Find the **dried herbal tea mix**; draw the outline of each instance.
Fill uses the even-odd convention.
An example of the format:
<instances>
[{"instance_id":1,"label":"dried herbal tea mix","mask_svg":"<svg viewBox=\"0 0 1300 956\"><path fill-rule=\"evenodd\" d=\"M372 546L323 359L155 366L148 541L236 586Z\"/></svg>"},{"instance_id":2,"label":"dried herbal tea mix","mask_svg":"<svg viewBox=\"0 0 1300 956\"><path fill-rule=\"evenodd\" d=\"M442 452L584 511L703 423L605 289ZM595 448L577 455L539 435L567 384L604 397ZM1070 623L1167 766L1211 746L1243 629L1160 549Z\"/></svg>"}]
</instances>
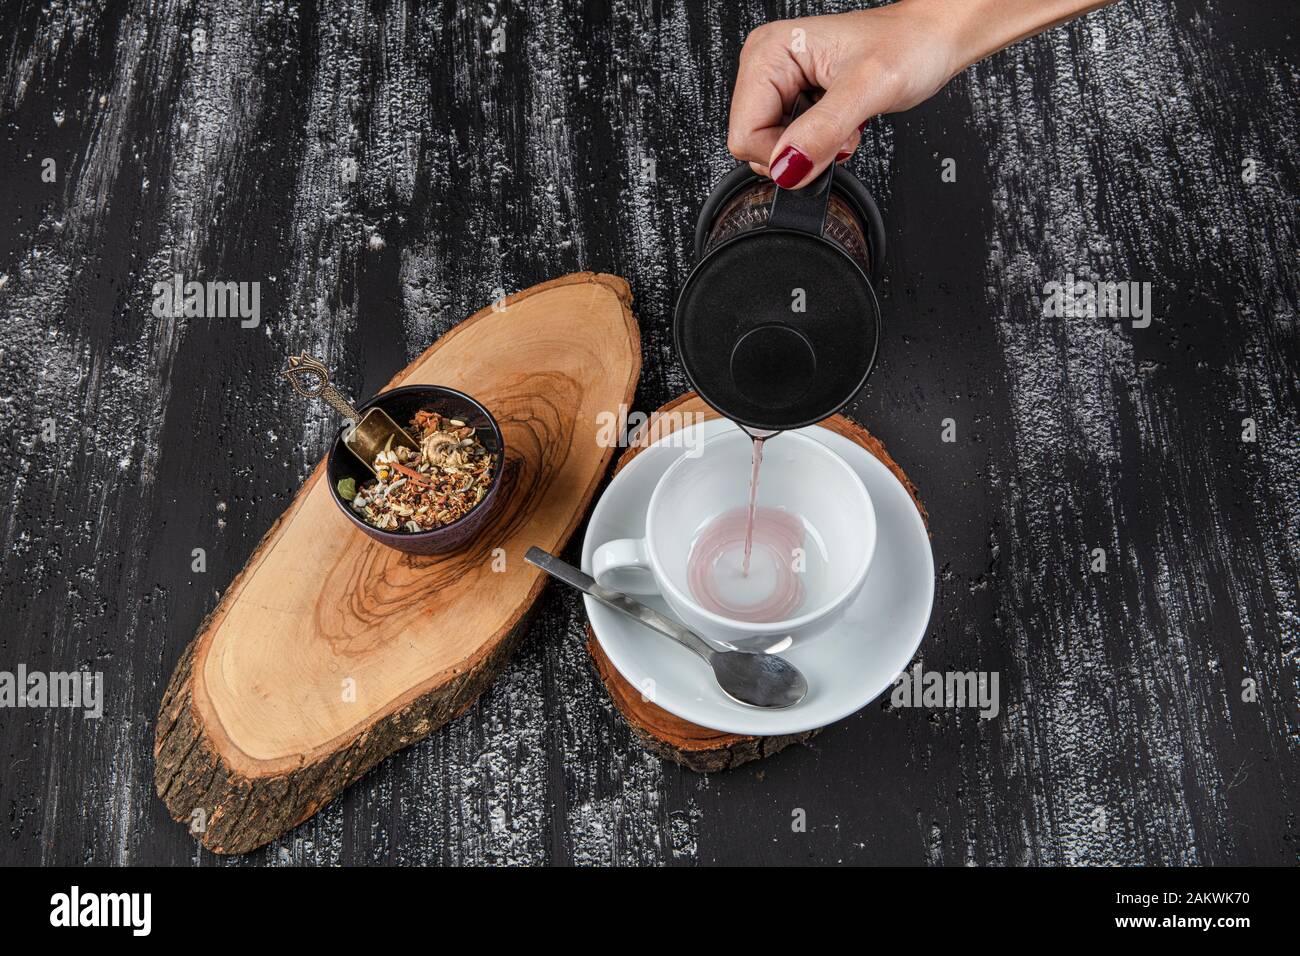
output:
<instances>
[{"instance_id":1,"label":"dried herbal tea mix","mask_svg":"<svg viewBox=\"0 0 1300 956\"><path fill-rule=\"evenodd\" d=\"M353 510L368 524L383 531L428 531L450 523L470 512L483 498L489 489L495 458L475 436L475 429L456 419L448 419L433 411L420 411L411 419L408 431L419 444L419 452L390 443L372 462L377 477L357 488L354 479L341 479L336 486L340 496L351 503Z\"/></svg>"}]
</instances>

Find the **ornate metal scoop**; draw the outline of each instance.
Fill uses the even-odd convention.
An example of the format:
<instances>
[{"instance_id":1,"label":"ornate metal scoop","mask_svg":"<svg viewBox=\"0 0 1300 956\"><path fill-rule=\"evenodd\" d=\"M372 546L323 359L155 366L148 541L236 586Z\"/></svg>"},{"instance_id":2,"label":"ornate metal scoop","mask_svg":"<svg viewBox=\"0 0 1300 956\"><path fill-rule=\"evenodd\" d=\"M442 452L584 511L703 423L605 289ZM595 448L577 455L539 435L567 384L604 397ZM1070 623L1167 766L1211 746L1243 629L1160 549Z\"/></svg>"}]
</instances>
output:
<instances>
[{"instance_id":1,"label":"ornate metal scoop","mask_svg":"<svg viewBox=\"0 0 1300 956\"><path fill-rule=\"evenodd\" d=\"M413 452L419 452L419 444L385 412L377 407L371 407L362 414L330 383L328 369L319 361L304 352L299 356L290 356L289 367L280 373L300 395L310 398L320 398L348 420L350 424L343 434L344 445L374 474L373 462L379 452L398 446L405 446Z\"/></svg>"}]
</instances>

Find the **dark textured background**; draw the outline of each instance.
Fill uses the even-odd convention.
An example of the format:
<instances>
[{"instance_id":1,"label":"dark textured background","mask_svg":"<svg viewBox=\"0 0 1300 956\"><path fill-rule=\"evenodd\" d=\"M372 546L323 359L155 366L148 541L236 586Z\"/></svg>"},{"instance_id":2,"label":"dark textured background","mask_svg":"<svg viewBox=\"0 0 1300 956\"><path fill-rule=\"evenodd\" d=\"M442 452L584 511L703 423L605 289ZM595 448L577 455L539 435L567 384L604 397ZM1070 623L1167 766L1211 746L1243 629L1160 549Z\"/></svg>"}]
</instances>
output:
<instances>
[{"instance_id":1,"label":"dark textured background","mask_svg":"<svg viewBox=\"0 0 1300 956\"><path fill-rule=\"evenodd\" d=\"M889 232L881 364L854 410L916 480L932 514L939 594L920 659L927 669L999 671L1003 713L989 722L972 710L865 710L769 761L703 778L642 753L611 709L584 655L579 601L553 590L510 669L465 716L383 765L314 819L238 863L493 862L1297 863L1300 411L1297 392L1298 19L1293 1L1120 4L991 58L914 112L872 122L851 167L879 197ZM61 3L20 0L0 9L0 669L103 670L108 710L98 722L69 711L0 710L0 862L212 863L153 795L151 747L157 703L183 646L323 451L333 421L273 378L287 351L311 348L337 368L344 389L364 397L440 334L497 295L576 269L600 269L630 279L645 343L638 407L647 411L684 390L668 330L674 293L687 271L695 210L730 162L723 142L731 79L743 36L762 20L843 5L659 2L454 4L224 0ZM1149 328L1042 316L1041 287L1068 274L1153 283L1156 319ZM153 318L151 284L170 275L261 283L262 324ZM1107 573L1087 571L1094 547L1107 549ZM194 547L207 550L207 573L190 572ZM940 182L942 159L956 159L957 182ZM958 441L940 442L942 419L955 419ZM807 811L808 832L791 833L793 809ZM57 161L57 183L41 182L43 158ZM57 445L40 441L43 419L55 420ZM339 175L344 157L358 160L355 184ZM1259 441L1240 440L1245 417L1257 421ZM493 27L504 25L505 51L490 53ZM1257 181L1242 182L1243 159L1256 160Z\"/></svg>"}]
</instances>

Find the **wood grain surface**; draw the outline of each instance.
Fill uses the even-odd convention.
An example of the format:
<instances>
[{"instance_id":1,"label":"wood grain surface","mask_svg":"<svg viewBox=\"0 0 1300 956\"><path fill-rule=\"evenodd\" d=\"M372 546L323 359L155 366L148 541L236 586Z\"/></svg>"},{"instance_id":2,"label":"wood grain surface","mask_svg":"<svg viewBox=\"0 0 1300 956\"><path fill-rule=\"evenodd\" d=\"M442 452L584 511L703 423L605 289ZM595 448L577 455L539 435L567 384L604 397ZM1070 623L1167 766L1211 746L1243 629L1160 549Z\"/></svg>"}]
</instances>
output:
<instances>
[{"instance_id":1,"label":"wood grain surface","mask_svg":"<svg viewBox=\"0 0 1300 956\"><path fill-rule=\"evenodd\" d=\"M348 394L370 395L449 329L498 296L583 268L627 277L642 330L643 373L633 409L647 412L687 390L669 326L676 292L689 272L695 211L732 162L724 146L732 77L746 32L771 18L851 9L850 2L634 0L462 4L356 0L15 0L0 5L0 667L103 673L103 716L67 709L0 708L0 863L517 863L1296 864L1300 798L1300 426L1297 238L1300 74L1292 0L1122 2L989 58L914 111L871 121L850 166L880 201L888 235L879 366L849 414L876 435L926 494L938 574L935 614L917 662L927 670L997 672L1002 706L992 720L969 708L874 706L773 757L724 774L697 775L644 751L616 713L588 659L580 601L550 588L510 663L464 716L382 764L310 820L248 856L218 859L173 821L153 790L153 719L189 640L325 452L336 423L274 379L288 352L306 349L328 362ZM1152 284L1151 325L1044 316L1044 285L1089 276ZM154 316L154 282L259 282L260 319Z\"/></svg>"},{"instance_id":2,"label":"wood grain surface","mask_svg":"<svg viewBox=\"0 0 1300 956\"><path fill-rule=\"evenodd\" d=\"M612 702L639 741L652 752L698 772L728 770L779 752L789 745L809 740L817 731L767 737L727 733L696 725L657 706L620 674L603 649L590 623L586 627L588 651ZM612 474L617 475L635 456L655 442L666 439L685 425L722 417L692 391L659 407L629 435L629 448L619 457ZM839 414L822 421L822 426L857 443L881 460L905 487L924 520L927 516L915 485L889 455L881 442L858 424Z\"/></svg>"},{"instance_id":3,"label":"wood grain surface","mask_svg":"<svg viewBox=\"0 0 1300 956\"><path fill-rule=\"evenodd\" d=\"M242 854L311 815L381 760L461 714L498 675L526 629L524 623L545 584L542 573L522 559L531 545L558 552L583 518L614 453L597 423L632 400L640 367L640 344L626 283L616 277L579 272L498 300L448 332L394 378L389 387L436 383L471 394L493 414L506 441L502 483L492 516L467 548L442 556L409 555L387 547L359 532L337 509L321 462L258 547L182 657L159 709L154 749L156 790L173 816L216 852Z\"/></svg>"}]
</instances>

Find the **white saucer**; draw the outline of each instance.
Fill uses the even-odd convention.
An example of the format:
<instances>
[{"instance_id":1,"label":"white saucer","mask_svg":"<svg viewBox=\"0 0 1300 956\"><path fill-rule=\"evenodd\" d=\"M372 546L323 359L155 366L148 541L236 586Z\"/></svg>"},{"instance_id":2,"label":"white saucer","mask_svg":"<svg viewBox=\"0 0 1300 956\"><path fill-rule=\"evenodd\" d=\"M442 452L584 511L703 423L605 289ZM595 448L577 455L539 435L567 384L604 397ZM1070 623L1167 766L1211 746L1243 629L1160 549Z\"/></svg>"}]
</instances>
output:
<instances>
[{"instance_id":1,"label":"white saucer","mask_svg":"<svg viewBox=\"0 0 1300 956\"><path fill-rule=\"evenodd\" d=\"M764 736L792 734L826 726L861 709L890 687L912 658L926 631L935 590L933 558L926 529L906 489L882 463L859 445L817 425L799 430L839 454L859 475L871 497L877 515L877 547L863 590L850 608L840 629L791 650L784 655L806 675L810 692L800 704L786 710L763 710L736 703L720 692L707 665L688 650L589 598L583 597L593 631L612 664L628 682L670 713L703 727L730 733ZM594 550L608 540L644 536L644 521L651 492L661 475L686 449L680 437L669 436L635 456L612 481L592 512L583 546L582 569L590 575ZM698 441L736 425L716 418L692 427L703 431ZM667 604L656 595L638 599L668 615Z\"/></svg>"}]
</instances>

